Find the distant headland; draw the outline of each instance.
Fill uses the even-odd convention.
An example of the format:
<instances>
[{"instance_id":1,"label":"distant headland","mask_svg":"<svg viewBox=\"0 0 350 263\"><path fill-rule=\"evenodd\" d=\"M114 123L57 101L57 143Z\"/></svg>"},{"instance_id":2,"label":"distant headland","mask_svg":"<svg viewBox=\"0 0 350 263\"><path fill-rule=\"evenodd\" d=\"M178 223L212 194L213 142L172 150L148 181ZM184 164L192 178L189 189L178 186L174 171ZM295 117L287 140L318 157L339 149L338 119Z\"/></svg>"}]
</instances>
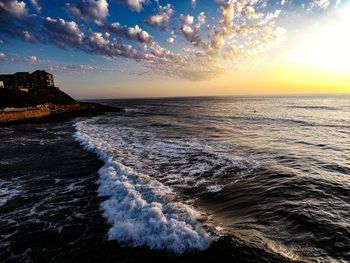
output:
<instances>
[{"instance_id":1,"label":"distant headland","mask_svg":"<svg viewBox=\"0 0 350 263\"><path fill-rule=\"evenodd\" d=\"M122 111L121 108L94 103L78 102L54 85L54 75L42 70L37 70L31 73L27 72L19 72L12 74L4 74L0 75L0 124L4 124L16 122L31 121L42 121L72 117L83 115L94 115L103 113L107 111Z\"/></svg>"}]
</instances>

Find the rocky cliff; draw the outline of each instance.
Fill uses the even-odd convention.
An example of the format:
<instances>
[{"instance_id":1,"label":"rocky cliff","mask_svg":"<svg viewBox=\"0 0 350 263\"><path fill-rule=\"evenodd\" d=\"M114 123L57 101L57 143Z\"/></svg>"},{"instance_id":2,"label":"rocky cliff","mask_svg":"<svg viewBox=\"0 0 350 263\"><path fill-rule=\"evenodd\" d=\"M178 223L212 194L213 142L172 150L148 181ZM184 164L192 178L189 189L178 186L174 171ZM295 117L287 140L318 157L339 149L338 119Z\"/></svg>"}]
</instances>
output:
<instances>
[{"instance_id":1,"label":"rocky cliff","mask_svg":"<svg viewBox=\"0 0 350 263\"><path fill-rule=\"evenodd\" d=\"M16 123L26 121L34 122L51 121L61 121L69 118L81 116L88 116L102 114L105 112L121 112L123 109L116 107L94 103L78 102L65 93L57 89L37 90L33 92L26 92L14 90L0 89L0 124Z\"/></svg>"},{"instance_id":2,"label":"rocky cliff","mask_svg":"<svg viewBox=\"0 0 350 263\"><path fill-rule=\"evenodd\" d=\"M0 89L0 108L12 107L17 108L28 107L32 107L38 105L43 105L48 103L52 104L67 105L76 104L77 102L72 98L68 95L62 91L56 88L50 89L45 89L26 92L15 90L4 89Z\"/></svg>"}]
</instances>

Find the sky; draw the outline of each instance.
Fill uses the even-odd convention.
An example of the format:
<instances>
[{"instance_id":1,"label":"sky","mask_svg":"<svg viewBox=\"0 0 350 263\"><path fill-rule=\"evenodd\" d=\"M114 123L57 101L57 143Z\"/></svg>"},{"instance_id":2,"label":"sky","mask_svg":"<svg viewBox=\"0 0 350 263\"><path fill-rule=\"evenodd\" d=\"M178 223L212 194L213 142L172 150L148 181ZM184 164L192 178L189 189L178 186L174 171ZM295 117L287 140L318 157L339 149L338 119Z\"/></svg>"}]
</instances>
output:
<instances>
[{"instance_id":1,"label":"sky","mask_svg":"<svg viewBox=\"0 0 350 263\"><path fill-rule=\"evenodd\" d=\"M193 96L284 94L343 93L350 93L350 6L348 0L187 0L51 0L0 0L0 74L43 69L55 75L55 85L78 99Z\"/></svg>"}]
</instances>

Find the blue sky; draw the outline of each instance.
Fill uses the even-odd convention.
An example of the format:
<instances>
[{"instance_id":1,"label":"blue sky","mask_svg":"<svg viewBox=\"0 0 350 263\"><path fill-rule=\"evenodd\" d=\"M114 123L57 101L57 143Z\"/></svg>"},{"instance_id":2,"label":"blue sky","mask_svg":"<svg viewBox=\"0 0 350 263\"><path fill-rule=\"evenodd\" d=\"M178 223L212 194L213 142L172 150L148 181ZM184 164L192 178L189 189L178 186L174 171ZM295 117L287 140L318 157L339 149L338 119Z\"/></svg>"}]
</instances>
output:
<instances>
[{"instance_id":1,"label":"blue sky","mask_svg":"<svg viewBox=\"0 0 350 263\"><path fill-rule=\"evenodd\" d=\"M287 38L288 30L298 27L296 21L290 19L298 15L308 17L320 15L341 5L340 0L280 0L276 1L258 0L187 0L171 1L139 0L73 0L69 1L55 0L46 1L40 0L0 0L0 73L12 73L16 71L31 71L40 67L56 75L56 83L69 91L75 96L84 98L117 96L124 89L122 96L134 95L142 88L141 94L147 94L147 88L156 81L163 84L171 81L187 87L199 87L198 82L205 82L216 78L226 72L245 64L248 58L259 58L265 53L274 49ZM104 81L103 89L94 93L94 87Z\"/></svg>"}]
</instances>

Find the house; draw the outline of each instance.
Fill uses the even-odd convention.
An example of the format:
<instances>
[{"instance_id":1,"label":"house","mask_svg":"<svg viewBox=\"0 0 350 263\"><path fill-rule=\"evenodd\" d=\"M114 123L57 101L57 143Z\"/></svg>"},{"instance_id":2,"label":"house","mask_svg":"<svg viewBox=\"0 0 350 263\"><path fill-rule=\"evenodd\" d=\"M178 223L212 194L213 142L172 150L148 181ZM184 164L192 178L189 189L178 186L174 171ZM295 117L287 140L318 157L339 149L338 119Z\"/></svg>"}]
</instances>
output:
<instances>
[{"instance_id":1,"label":"house","mask_svg":"<svg viewBox=\"0 0 350 263\"><path fill-rule=\"evenodd\" d=\"M4 83L3 84L3 88L9 89L14 87L14 75L7 74L5 75L0 75L0 82Z\"/></svg>"},{"instance_id":2,"label":"house","mask_svg":"<svg viewBox=\"0 0 350 263\"><path fill-rule=\"evenodd\" d=\"M32 82L33 87L41 89L53 88L54 86L54 79L53 75L43 70L36 70L31 74Z\"/></svg>"},{"instance_id":3,"label":"house","mask_svg":"<svg viewBox=\"0 0 350 263\"><path fill-rule=\"evenodd\" d=\"M29 72L18 72L14 74L14 87L19 90L24 90L31 89L32 87L32 80L31 76Z\"/></svg>"},{"instance_id":4,"label":"house","mask_svg":"<svg viewBox=\"0 0 350 263\"><path fill-rule=\"evenodd\" d=\"M53 75L43 70L37 70L32 73L26 72L19 72L12 74L0 75L0 88L2 87L6 89L15 89L27 92L31 90L44 89L48 89L55 88L54 83L54 79Z\"/></svg>"}]
</instances>

